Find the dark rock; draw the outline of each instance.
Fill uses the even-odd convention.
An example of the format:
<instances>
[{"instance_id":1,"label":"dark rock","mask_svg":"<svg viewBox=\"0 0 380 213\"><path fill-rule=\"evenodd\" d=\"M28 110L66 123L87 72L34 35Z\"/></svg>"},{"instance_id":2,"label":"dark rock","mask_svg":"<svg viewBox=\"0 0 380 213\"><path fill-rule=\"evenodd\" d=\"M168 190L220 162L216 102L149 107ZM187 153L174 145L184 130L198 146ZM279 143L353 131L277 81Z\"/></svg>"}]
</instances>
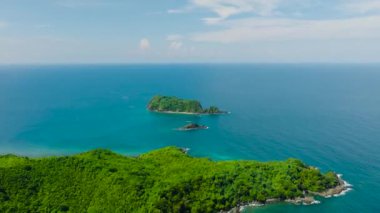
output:
<instances>
[{"instance_id":1,"label":"dark rock","mask_svg":"<svg viewBox=\"0 0 380 213\"><path fill-rule=\"evenodd\" d=\"M193 130L202 129L206 129L209 127L202 125L200 125L195 123L192 123L188 124L178 129L181 130Z\"/></svg>"}]
</instances>

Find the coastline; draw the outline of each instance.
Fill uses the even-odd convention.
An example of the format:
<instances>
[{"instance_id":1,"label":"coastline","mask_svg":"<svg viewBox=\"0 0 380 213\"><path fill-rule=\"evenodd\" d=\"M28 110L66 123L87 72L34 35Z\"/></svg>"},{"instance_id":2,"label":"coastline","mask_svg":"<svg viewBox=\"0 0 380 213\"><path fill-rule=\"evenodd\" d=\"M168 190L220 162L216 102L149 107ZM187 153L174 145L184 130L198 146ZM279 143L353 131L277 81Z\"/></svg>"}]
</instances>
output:
<instances>
[{"instance_id":1,"label":"coastline","mask_svg":"<svg viewBox=\"0 0 380 213\"><path fill-rule=\"evenodd\" d=\"M268 199L264 202L255 201L242 203L228 211L220 211L220 213L238 213L243 212L245 208L250 207L260 207L266 205L283 202L288 203L290 203L296 205L310 205L319 204L322 202L320 201L315 199L315 196L318 196L326 198L337 197L345 195L348 192L352 190L352 185L350 184L346 181L342 179L343 174L336 174L338 178L339 183L336 187L320 192L310 192L306 193L304 197L299 197L292 199L287 199L283 200L276 198L270 198Z\"/></svg>"},{"instance_id":2,"label":"coastline","mask_svg":"<svg viewBox=\"0 0 380 213\"><path fill-rule=\"evenodd\" d=\"M153 166L148 168L152 168L158 163L161 165L165 165L165 161L161 161L167 156L169 160L168 166L170 165L178 159L184 160L185 159L189 160L193 160L191 163L187 164L187 169L189 165L193 165L196 163L200 163L200 165L205 165L206 162L198 162L192 158L184 158L180 156L183 154L188 155L189 148L184 148L168 147L141 155L138 157L133 159L126 156L122 157L122 155L116 154L109 150L98 149L84 153L78 154L71 157L74 158L76 156L80 156L80 159L88 159L96 165L99 165L99 160L107 164L100 164L103 165L108 165L107 161L108 162L112 162L112 160L116 160L119 166L124 158L125 164L122 165L129 165L129 161L139 160L143 163L147 162L152 163ZM302 191L298 191L301 197L296 197L293 199L278 199L267 195L266 200L260 202L256 201L248 202L239 202L239 199L235 201L238 205L230 210L229 211L223 210L218 211L221 213L237 213L243 211L248 207L255 207L262 206L266 204L276 203L283 202L292 203L298 205L306 205L317 204L320 202L314 199L313 192L309 191L303 191L302 195L301 194ZM352 186L342 179L340 175L334 174L337 179L336 180L335 184L330 184L331 188L328 188L324 191L318 193L318 195L330 196L340 195L346 190ZM20 165L20 166L31 165L27 170L21 170L28 173L35 170L30 170L31 167L33 169L35 164L39 165L41 159L34 160L34 163L32 159L25 159L31 161L26 163ZM113 164L109 164L111 166L105 167L105 171L109 172L114 173L121 169ZM210 171L213 165L210 164L209 167L203 167L199 170L191 171L202 174L202 171ZM51 174L50 183L56 183L56 179L55 175L58 173L54 172L49 174ZM313 167L302 166L300 169L307 169L303 171L312 169ZM178 183L174 182L173 189L177 190ZM63 161L69 159L70 157L63 157ZM165 171L170 174L173 169L169 169L170 172ZM226 173L232 174L234 169L229 171L233 171ZM97 180L99 181L103 181L103 177ZM230 208L232 206L226 206L224 209ZM167 166L163 166L162 169L168 168ZM207 161L212 162L210 159L206 159ZM178 165L183 165L182 161ZM76 165L72 169L76 170ZM105 177L110 177L107 173ZM21 158L16 156L15 156L13 158ZM58 162L61 162L62 160L58 159ZM164 177L166 181L167 176L164 176ZM99 173L96 169L95 173ZM219 190L214 193L219 193ZM226 165L229 167L232 165ZM42 168L37 166L36 168ZM175 169L178 169L177 165ZM72 171L70 174L74 174ZM65 166L66 164L60 165ZM15 161L14 159L10 160ZM270 169L270 165L265 165L269 166ZM125 168L132 169L127 167ZM249 180L246 181L249 183ZM6 163L9 161L5 161ZM19 174L15 174L16 176ZM183 192L184 194L187 192ZM165 191L162 192L166 193Z\"/></svg>"},{"instance_id":3,"label":"coastline","mask_svg":"<svg viewBox=\"0 0 380 213\"><path fill-rule=\"evenodd\" d=\"M335 188L329 189L323 192L309 192L312 194L326 198L343 196L344 195L348 192L352 190L352 185L350 184L346 181L342 179L343 174L337 174L338 179L339 183Z\"/></svg>"},{"instance_id":4,"label":"coastline","mask_svg":"<svg viewBox=\"0 0 380 213\"><path fill-rule=\"evenodd\" d=\"M156 113L169 114L173 114L190 115L217 115L226 114L230 114L230 112L226 112L212 113L198 113L188 112L184 112L168 111L164 111L152 110L148 109L148 111Z\"/></svg>"}]
</instances>

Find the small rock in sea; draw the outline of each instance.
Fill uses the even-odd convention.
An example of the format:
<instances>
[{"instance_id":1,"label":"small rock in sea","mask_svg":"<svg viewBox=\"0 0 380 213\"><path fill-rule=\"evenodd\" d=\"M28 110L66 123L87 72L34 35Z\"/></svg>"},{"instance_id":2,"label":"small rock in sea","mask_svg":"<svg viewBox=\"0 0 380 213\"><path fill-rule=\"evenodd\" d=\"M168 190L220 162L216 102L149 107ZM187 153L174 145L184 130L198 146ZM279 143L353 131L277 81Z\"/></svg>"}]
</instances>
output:
<instances>
[{"instance_id":1,"label":"small rock in sea","mask_svg":"<svg viewBox=\"0 0 380 213\"><path fill-rule=\"evenodd\" d=\"M200 125L195 123L192 123L188 124L178 129L181 130L193 130L202 129L206 129L209 127L202 125Z\"/></svg>"}]
</instances>

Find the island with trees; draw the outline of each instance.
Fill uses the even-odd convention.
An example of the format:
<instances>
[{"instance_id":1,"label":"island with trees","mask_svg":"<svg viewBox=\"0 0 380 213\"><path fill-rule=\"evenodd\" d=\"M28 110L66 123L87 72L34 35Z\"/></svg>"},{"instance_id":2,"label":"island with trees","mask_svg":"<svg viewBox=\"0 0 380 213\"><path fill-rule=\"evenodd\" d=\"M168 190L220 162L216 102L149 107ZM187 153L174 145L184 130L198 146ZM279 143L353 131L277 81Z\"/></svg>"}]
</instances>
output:
<instances>
[{"instance_id":1,"label":"island with trees","mask_svg":"<svg viewBox=\"0 0 380 213\"><path fill-rule=\"evenodd\" d=\"M237 207L254 203L262 204L277 201L300 202L312 202L315 195L322 195L329 196L340 192L346 188L341 179L333 172L323 173L313 167L308 166L299 160L293 159L282 161L265 162L249 161L213 161L207 158L196 158L185 153L182 148L168 147L132 157L117 154L108 150L99 149L79 154L69 156L33 158L10 155L0 156L0 212L222 212L234 209L238 211Z\"/></svg>"},{"instance_id":2,"label":"island with trees","mask_svg":"<svg viewBox=\"0 0 380 213\"><path fill-rule=\"evenodd\" d=\"M223 114L227 113L225 111L221 111L218 107L214 106L210 106L209 108L203 108L200 102L196 100L191 100L178 98L173 96L165 96L157 95L152 98L148 104L147 108L151 111L165 113L189 114Z\"/></svg>"}]
</instances>

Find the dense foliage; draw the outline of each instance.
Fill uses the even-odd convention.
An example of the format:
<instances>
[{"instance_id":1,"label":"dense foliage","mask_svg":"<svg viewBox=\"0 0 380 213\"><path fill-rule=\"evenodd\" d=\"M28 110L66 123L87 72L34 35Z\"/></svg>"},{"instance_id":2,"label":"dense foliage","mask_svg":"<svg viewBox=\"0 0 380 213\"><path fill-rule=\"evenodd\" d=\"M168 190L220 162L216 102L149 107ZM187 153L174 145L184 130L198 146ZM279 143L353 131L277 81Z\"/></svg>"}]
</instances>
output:
<instances>
[{"instance_id":1,"label":"dense foliage","mask_svg":"<svg viewBox=\"0 0 380 213\"><path fill-rule=\"evenodd\" d=\"M217 107L213 106L209 107L210 108L203 109L199 101L193 100L180 99L180 98L168 96L154 96L151 100L148 105L148 109L153 111L164 112L175 112L196 113L203 113L212 114L221 113L221 112Z\"/></svg>"},{"instance_id":2,"label":"dense foliage","mask_svg":"<svg viewBox=\"0 0 380 213\"><path fill-rule=\"evenodd\" d=\"M242 202L255 200L264 201L268 198L278 198L282 199L302 196L303 190L316 191L321 191L334 186L338 184L336 176L332 173L322 174L317 170L304 164L300 160L291 159L281 162L231 161L215 162L205 158L195 158L187 155L180 149L173 147L168 147L145 154L138 157L127 157L105 150L96 150L72 156L35 159L10 155L0 156L0 212L215 212L219 210L227 210Z\"/></svg>"}]
</instances>

